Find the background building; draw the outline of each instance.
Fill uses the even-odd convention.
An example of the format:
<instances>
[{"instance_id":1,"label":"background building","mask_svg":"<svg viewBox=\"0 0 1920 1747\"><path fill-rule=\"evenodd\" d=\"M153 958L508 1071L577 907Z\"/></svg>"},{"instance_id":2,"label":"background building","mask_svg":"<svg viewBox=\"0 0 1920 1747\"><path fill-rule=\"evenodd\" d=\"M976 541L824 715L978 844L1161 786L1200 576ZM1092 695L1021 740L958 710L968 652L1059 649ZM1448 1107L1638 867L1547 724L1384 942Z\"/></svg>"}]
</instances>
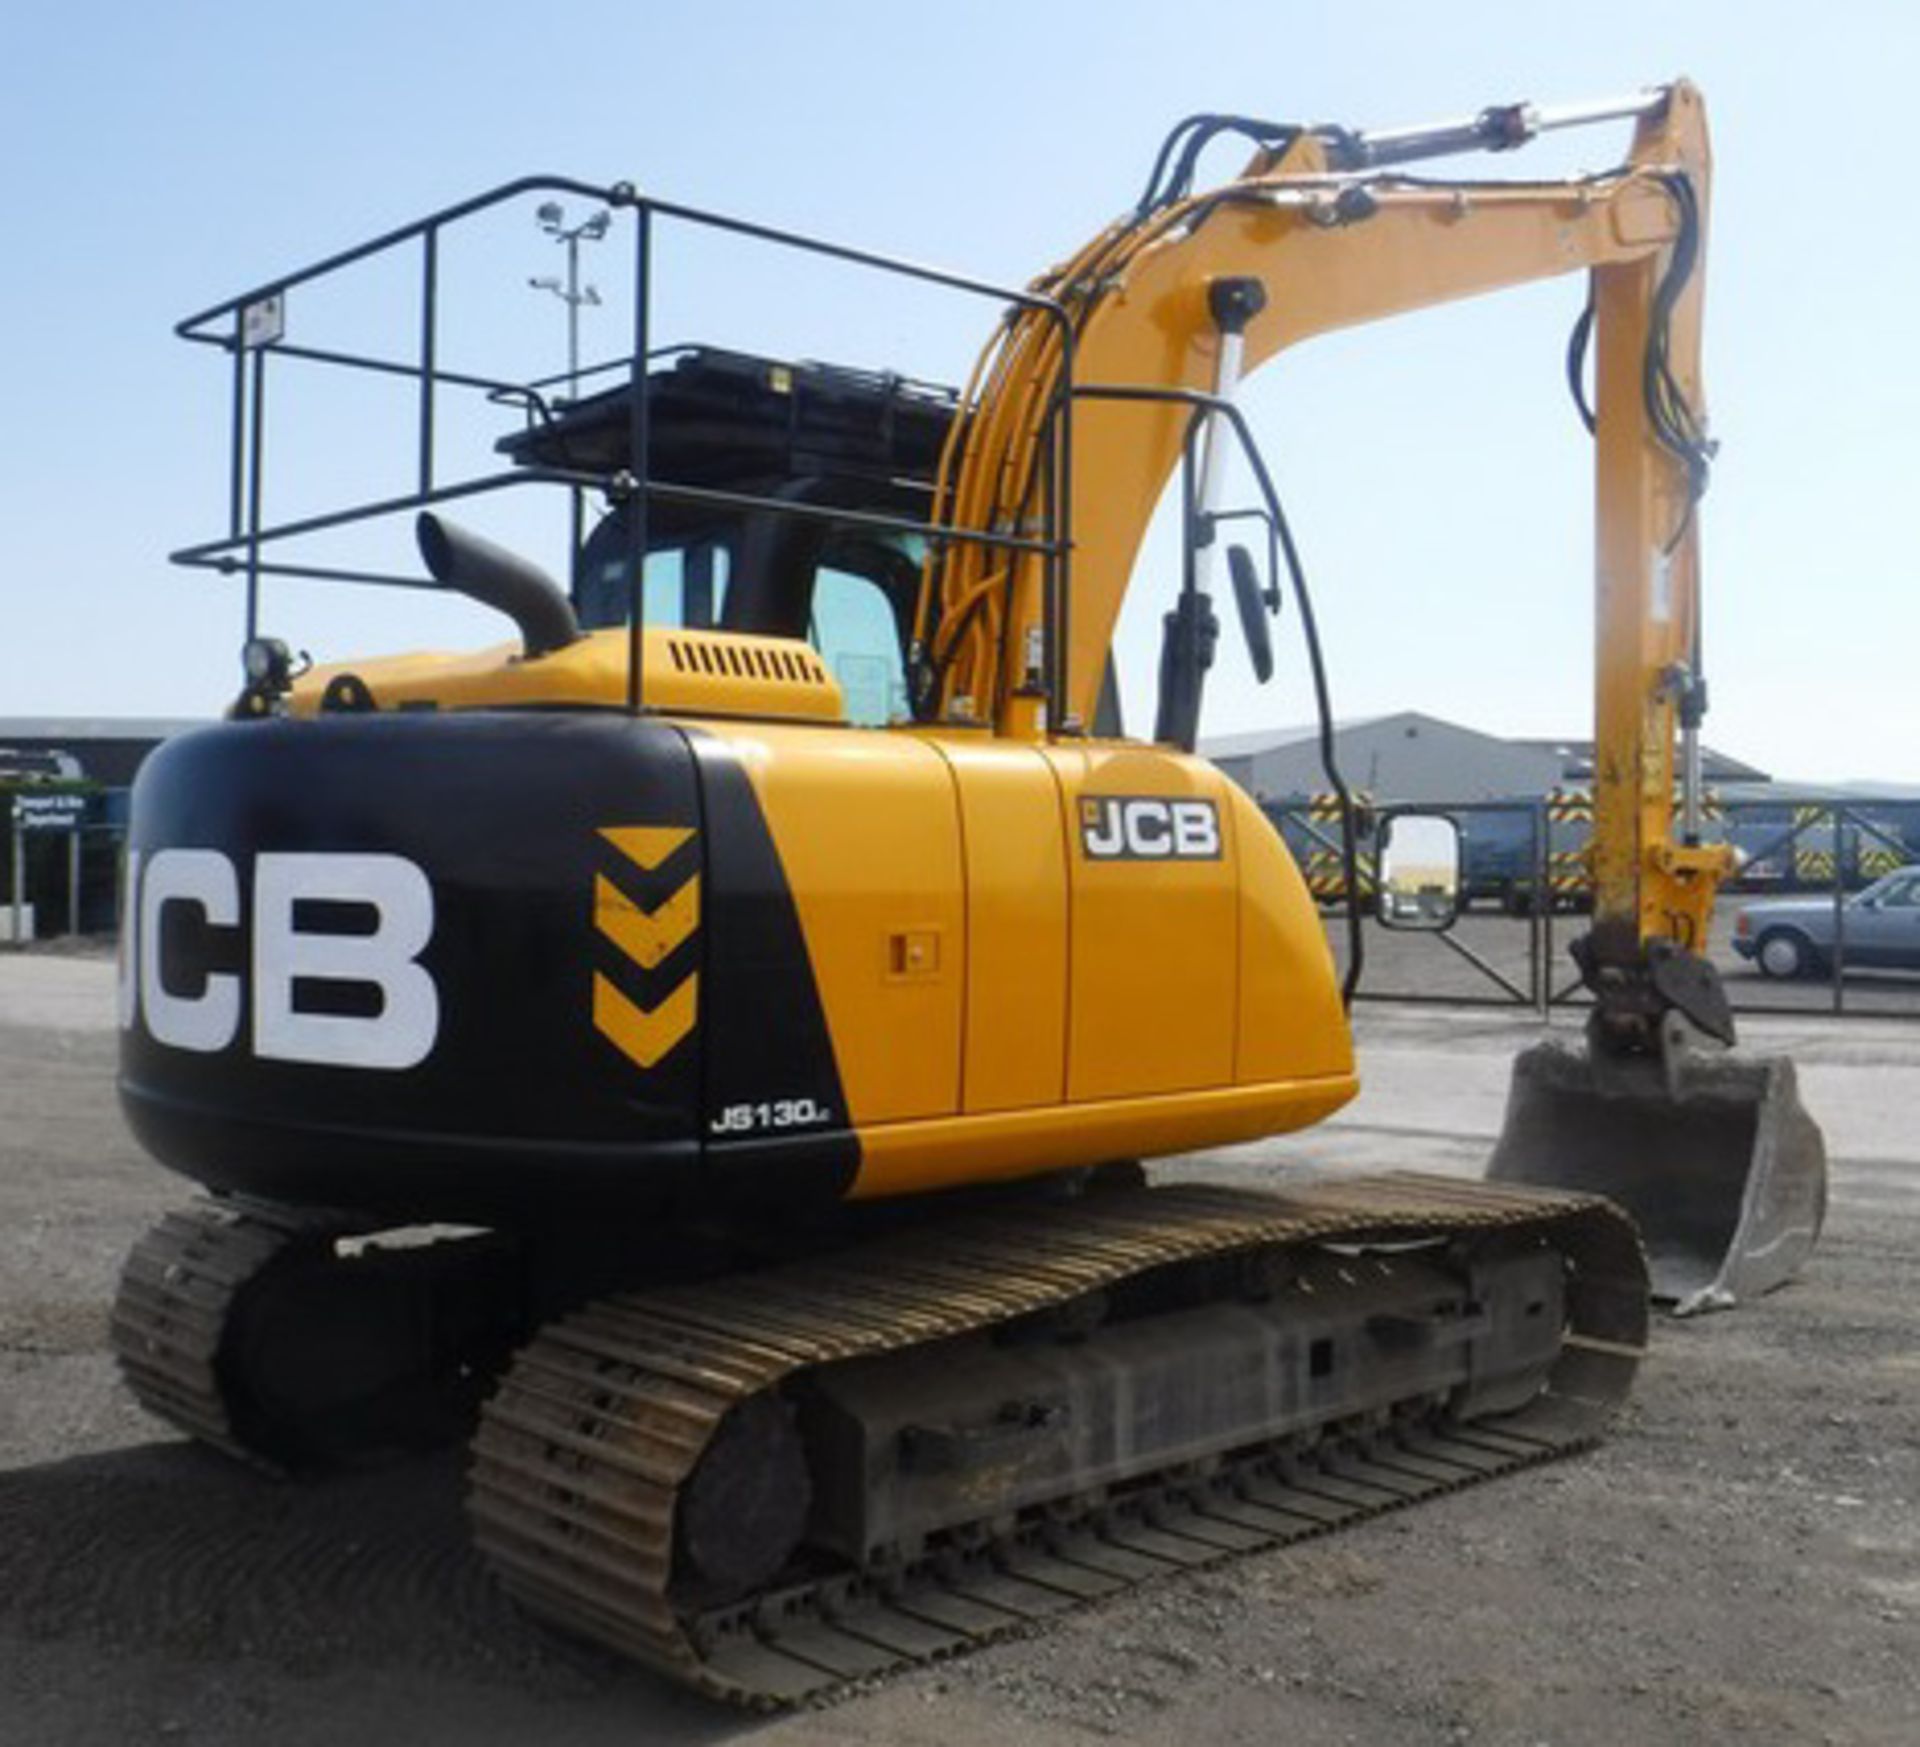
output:
<instances>
[{"instance_id":1,"label":"background building","mask_svg":"<svg viewBox=\"0 0 1920 1747\"><path fill-rule=\"evenodd\" d=\"M1413 711L1336 723L1334 736L1336 761L1347 785L1385 803L1459 802L1539 796L1561 786L1585 786L1593 775L1591 740L1505 739ZM1328 789L1316 725L1224 736L1203 742L1200 749L1258 801L1295 801ZM1702 759L1708 784L1766 783L1767 773L1707 749Z\"/></svg>"},{"instance_id":2,"label":"background building","mask_svg":"<svg viewBox=\"0 0 1920 1747\"><path fill-rule=\"evenodd\" d=\"M127 823L129 790L140 764L164 739L199 724L191 720L136 718L0 718L0 940L23 942L56 934L105 932L115 924L120 856Z\"/></svg>"},{"instance_id":3,"label":"background building","mask_svg":"<svg viewBox=\"0 0 1920 1747\"><path fill-rule=\"evenodd\" d=\"M191 719L148 718L0 718L0 773L17 766L23 775L44 774L49 760L61 765L61 772L112 789L126 789L146 756L166 738L201 724ZM66 770L68 759L78 768Z\"/></svg>"}]
</instances>

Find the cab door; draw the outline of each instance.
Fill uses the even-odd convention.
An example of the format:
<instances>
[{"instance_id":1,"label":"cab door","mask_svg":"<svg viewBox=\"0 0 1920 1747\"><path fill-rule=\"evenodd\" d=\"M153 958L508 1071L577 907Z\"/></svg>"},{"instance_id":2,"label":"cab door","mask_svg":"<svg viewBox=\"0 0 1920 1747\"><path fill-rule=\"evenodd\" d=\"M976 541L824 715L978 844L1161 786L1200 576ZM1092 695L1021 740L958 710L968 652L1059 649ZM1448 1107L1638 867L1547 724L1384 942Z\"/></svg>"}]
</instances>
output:
<instances>
[{"instance_id":1,"label":"cab door","mask_svg":"<svg viewBox=\"0 0 1920 1747\"><path fill-rule=\"evenodd\" d=\"M1049 748L1060 783L1069 866L1068 1099L1075 1102L1229 1086L1233 1082L1238 1008L1238 866L1225 778L1209 762L1154 747L1094 744L1084 748Z\"/></svg>"}]
</instances>

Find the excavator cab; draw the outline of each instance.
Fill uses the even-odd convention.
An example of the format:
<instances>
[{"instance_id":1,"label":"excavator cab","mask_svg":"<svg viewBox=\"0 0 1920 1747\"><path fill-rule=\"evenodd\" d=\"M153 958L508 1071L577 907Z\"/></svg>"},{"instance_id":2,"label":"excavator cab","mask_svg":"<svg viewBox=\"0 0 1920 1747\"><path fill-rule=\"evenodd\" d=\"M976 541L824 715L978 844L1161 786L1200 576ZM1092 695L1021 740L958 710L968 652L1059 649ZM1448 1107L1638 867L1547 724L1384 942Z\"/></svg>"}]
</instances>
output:
<instances>
[{"instance_id":1,"label":"excavator cab","mask_svg":"<svg viewBox=\"0 0 1920 1747\"><path fill-rule=\"evenodd\" d=\"M923 536L861 522L860 517L924 523L931 513L934 470L956 410L952 389L821 363L779 361L708 346L688 346L657 362L649 373L649 466L707 495L651 505L647 516L643 616L648 623L806 640L820 649L845 695L850 721L878 727L906 716L905 659L926 545ZM559 408L498 441L497 448L519 467L613 471L632 467L631 385L623 384ZM582 535L568 592L581 628L590 631L628 624L633 600L631 505L617 501Z\"/></svg>"}]
</instances>

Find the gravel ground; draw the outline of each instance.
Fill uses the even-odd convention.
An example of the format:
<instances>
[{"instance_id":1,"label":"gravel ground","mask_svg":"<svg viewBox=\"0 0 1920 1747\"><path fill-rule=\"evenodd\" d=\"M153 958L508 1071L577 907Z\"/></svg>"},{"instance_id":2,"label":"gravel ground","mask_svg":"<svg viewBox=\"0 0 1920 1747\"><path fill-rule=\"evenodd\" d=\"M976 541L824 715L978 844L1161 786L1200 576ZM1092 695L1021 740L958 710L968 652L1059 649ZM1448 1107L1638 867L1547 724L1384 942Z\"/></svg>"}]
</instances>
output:
<instances>
[{"instance_id":1,"label":"gravel ground","mask_svg":"<svg viewBox=\"0 0 1920 1747\"><path fill-rule=\"evenodd\" d=\"M1836 1157L1829 1236L1803 1282L1757 1306L1660 1330L1639 1391L1614 1437L1598 1452L1308 1544L1186 1576L1076 1615L1045 1632L884 1684L825 1711L769 1720L735 1717L528 1626L494 1593L463 1547L452 1457L301 1488L268 1483L181 1442L139 1414L117 1385L105 1349L105 1310L120 1255L148 1221L186 1191L139 1157L112 1103L111 966L81 955L0 957L0 1744L168 1742L672 1743L754 1736L775 1743L1139 1742L1442 1743L1912 1743L1920 1739L1920 1224L1920 1030L1897 1024L1753 1023L1749 1044L1792 1052ZM1500 1117L1506 1058L1536 1030L1513 1016L1377 1007L1360 1022L1367 1094L1317 1133L1167 1166L1165 1174L1277 1181L1305 1166L1474 1170Z\"/></svg>"}]
</instances>

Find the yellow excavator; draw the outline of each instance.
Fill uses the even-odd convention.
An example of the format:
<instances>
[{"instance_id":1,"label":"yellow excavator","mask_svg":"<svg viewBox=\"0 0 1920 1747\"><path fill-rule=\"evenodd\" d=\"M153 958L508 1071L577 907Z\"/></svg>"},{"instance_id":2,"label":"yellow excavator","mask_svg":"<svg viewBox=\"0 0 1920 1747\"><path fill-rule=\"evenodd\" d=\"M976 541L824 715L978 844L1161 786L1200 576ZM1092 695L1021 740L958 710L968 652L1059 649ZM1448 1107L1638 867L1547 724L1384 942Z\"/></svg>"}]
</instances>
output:
<instances>
[{"instance_id":1,"label":"yellow excavator","mask_svg":"<svg viewBox=\"0 0 1920 1747\"><path fill-rule=\"evenodd\" d=\"M532 1613L732 1702L776 1704L968 1645L1156 1576L1328 1529L1591 1442L1629 1386L1656 1293L1691 1308L1754 1294L1792 1273L1818 1234L1825 1164L1786 1063L1745 1061L1702 948L1730 850L1700 840L1696 735L1702 708L1696 510L1711 459L1697 359L1709 155L1699 95L1683 82L1622 101L1381 133L1197 115L1172 132L1135 207L1030 288L1011 290L642 196L549 177L510 183L182 322L231 369L233 450L226 532L175 557L246 579L245 685L225 722L171 741L143 768L132 807L121 984L122 1102L145 1147L211 1192L143 1237L126 1264L112 1334L134 1392L171 1423L264 1469L304 1472L472 1432L470 1519L485 1560ZM1296 600L1335 790L1328 685L1303 565L1234 391L1279 348L1328 329L1576 270L1590 274L1598 512L1596 918L1577 955L1594 1003L1585 1046L1525 1054L1488 1182L1399 1174L1252 1188L1147 1183L1139 1161L1306 1128L1357 1091L1347 1014L1365 939L1352 896L1344 978L1296 865L1260 810L1193 749L1219 631L1211 584L1221 549L1252 660L1264 677L1283 586ZM713 229L991 301L1000 319L966 388L653 340L648 282L664 236ZM586 198L633 244L633 343L610 362L530 384L449 364L438 314L443 240L471 219ZM267 383L318 370L404 385L416 414L410 477L381 499L276 522L267 512ZM260 630L264 586L278 576L439 586L498 608L517 635L497 648L310 665ZM1109 646L1149 517L1177 473L1184 539L1150 742L1122 733ZM1634 140L1619 168L1566 181L1429 180L1406 165L1521 144L1547 128L1628 120ZM396 260L419 273L404 346L356 353L300 329L302 301L335 277ZM1457 903L1457 841L1444 821L1386 819L1384 925L1445 926ZM440 512L529 487L567 508L566 584ZM314 542L407 514L427 576L314 557ZM444 450L486 418L499 465L451 476ZM1240 138L1252 161L1224 186L1196 188L1206 149ZM1236 517L1266 530L1267 563L1224 537ZM1223 508L1235 456L1252 501Z\"/></svg>"}]
</instances>

